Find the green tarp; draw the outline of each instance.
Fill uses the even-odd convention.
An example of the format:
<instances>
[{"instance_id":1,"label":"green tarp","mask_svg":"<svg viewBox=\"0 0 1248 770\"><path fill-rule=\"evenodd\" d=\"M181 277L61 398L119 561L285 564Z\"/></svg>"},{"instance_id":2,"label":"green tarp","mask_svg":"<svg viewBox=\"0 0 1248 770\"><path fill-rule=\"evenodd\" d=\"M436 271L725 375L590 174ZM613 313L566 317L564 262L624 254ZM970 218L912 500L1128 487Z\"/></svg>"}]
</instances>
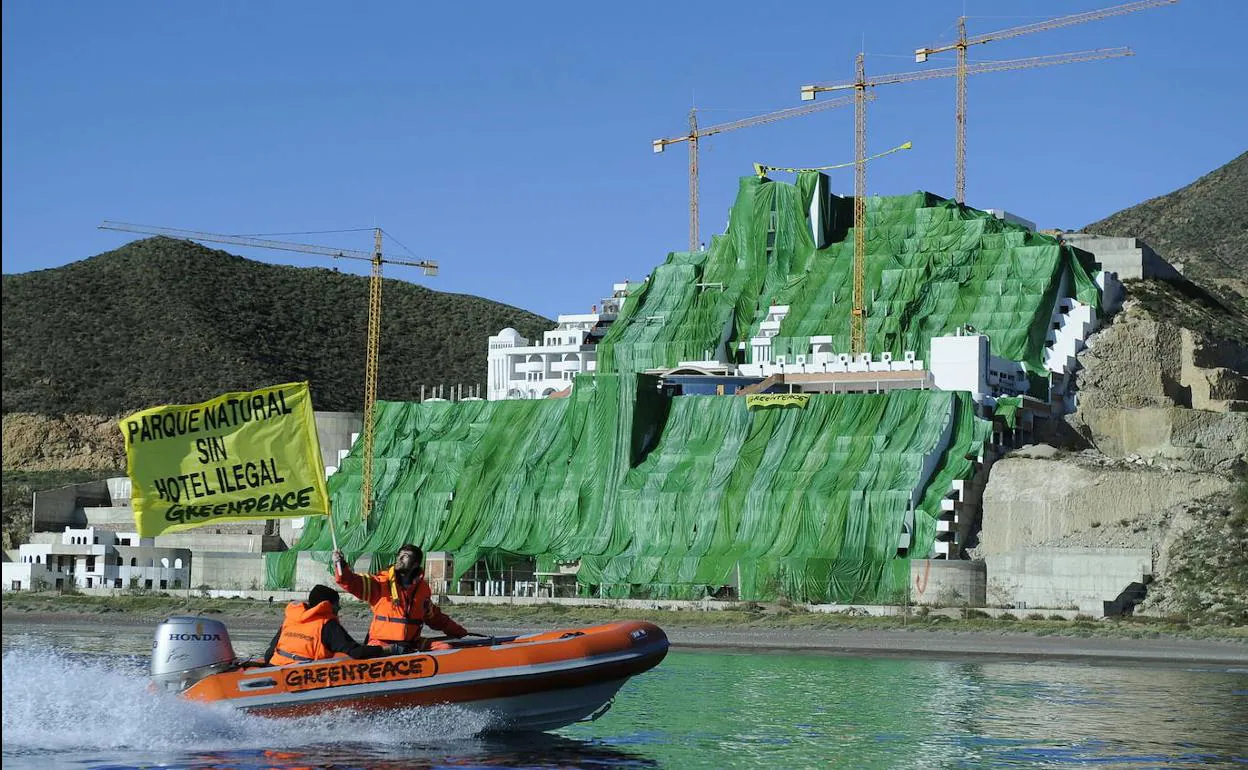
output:
<instances>
[{"instance_id":1,"label":"green tarp","mask_svg":"<svg viewBox=\"0 0 1248 770\"><path fill-rule=\"evenodd\" d=\"M366 523L359 516L360 443L329 481L339 544L350 557L375 553L377 566L388 563L404 541L451 552L460 575L481 558L537 557L545 563L580 560L580 586L599 595L697 598L724 585L738 584L744 598L814 601L882 600L905 586L896 564L899 535L913 517L914 552L926 555L931 548L940 501L953 478L964 478L971 470L965 454L974 454L986 434L967 394L917 390L878 395L810 395L804 408L749 409L742 397L664 397L649 377L598 375L578 378L570 399L447 403L378 403L374 509ZM298 552L311 551L323 562L331 545L325 519L308 519L304 535L291 551L269 555L270 587L290 586Z\"/></svg>"},{"instance_id":2,"label":"green tarp","mask_svg":"<svg viewBox=\"0 0 1248 770\"><path fill-rule=\"evenodd\" d=\"M1021 397L1002 397L997 399L994 411L994 415L1001 418L1007 426L1012 429L1016 427L1017 413L1021 406L1022 401Z\"/></svg>"},{"instance_id":3,"label":"green tarp","mask_svg":"<svg viewBox=\"0 0 1248 770\"><path fill-rule=\"evenodd\" d=\"M361 463L358 444L329 482L339 543L350 557L372 553L375 567L388 564L404 541L452 552L458 575L484 559L489 565L530 557L545 571L557 563L578 562L580 590L608 596L695 598L726 585L738 585L741 598L807 601L889 601L904 589L909 563L897 553L902 532L910 533L909 556L930 554L942 501L954 480L970 478L992 424L976 417L969 393L909 390L876 395L812 395L801 408L747 408L747 398L727 396L664 397L644 371L709 357L748 362L749 344L772 305L788 305L772 354L806 353L814 335L831 335L834 352L848 352L853 258L852 200L834 197L819 201L821 250L816 248L808 216L820 176L802 173L794 185L753 177L742 178L727 230L703 252L673 252L643 283L631 286L621 314L598 347L597 375L579 375L568 399L377 404L373 512L366 522L360 516ZM931 337L971 326L990 337L993 354L1020 362L1038 379L1050 314L1060 293L1097 305L1097 288L1073 251L1055 240L929 194L870 198L866 238L867 342L871 353L914 351L926 361ZM326 563L331 545L325 519L311 519L292 551L268 555L269 587L292 586L299 552Z\"/></svg>"},{"instance_id":4,"label":"green tarp","mask_svg":"<svg viewBox=\"0 0 1248 770\"><path fill-rule=\"evenodd\" d=\"M834 353L849 353L854 251L851 199L832 197L822 209L823 231L832 242L816 250L808 215L819 175L804 171L796 186L753 176L742 178L726 234L714 237L706 252L673 252L639 292L629 295L624 312L599 346L600 370L638 371L672 367L682 360L700 360L726 347L733 352L756 335L772 304L790 307L772 344L772 355L809 354L811 336L830 335ZM909 195L868 198L865 269L866 348L875 355L891 351L898 360L906 350L927 361L931 338L969 327L990 337L993 355L1023 363L1031 373L1042 372L1048 320L1060 291L1099 308L1099 290L1074 250L1052 238L925 192Z\"/></svg>"}]
</instances>

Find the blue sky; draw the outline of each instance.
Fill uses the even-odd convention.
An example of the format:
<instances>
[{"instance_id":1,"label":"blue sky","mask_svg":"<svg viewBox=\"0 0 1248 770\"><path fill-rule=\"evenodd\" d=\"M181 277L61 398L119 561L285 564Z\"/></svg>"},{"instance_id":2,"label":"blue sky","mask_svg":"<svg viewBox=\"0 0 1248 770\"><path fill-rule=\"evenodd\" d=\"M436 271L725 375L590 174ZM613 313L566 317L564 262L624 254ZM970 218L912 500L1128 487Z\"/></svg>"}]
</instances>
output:
<instances>
[{"instance_id":1,"label":"blue sky","mask_svg":"<svg viewBox=\"0 0 1248 770\"><path fill-rule=\"evenodd\" d=\"M952 39L958 14L967 13L972 34L1116 4L1111 2L957 0L830 2L429 3L225 2L221 3L10 1L3 3L3 272L14 273L60 266L120 246L132 238L95 228L106 219L224 233L282 233L382 226L420 258L440 262L439 278L390 265L386 276L493 299L547 315L587 311L617 280L640 278L687 242L687 164L684 144L653 155L650 140L682 134L694 102L704 126L796 105L801 84L851 78L856 51L866 46L868 74L953 65L950 53L915 65L912 49ZM1248 4L1237 0L1185 0L1173 5L977 47L971 60L1008 59L1102 47L1131 46L1135 57L978 77L968 81L968 204L981 208L1003 208L1049 227L1075 228L1188 183L1245 151L1248 137L1242 51ZM869 147L876 153L910 139L916 148L871 164L869 186L874 195L926 190L952 196L954 83L952 79L881 88L869 111ZM757 161L780 166L818 166L853 159L853 109L840 109L706 138L701 153L702 238L722 230L739 178ZM304 236L306 242L369 250L369 233ZM318 257L230 248L253 258L286 264L329 266ZM834 192L852 192L852 169L831 172Z\"/></svg>"}]
</instances>

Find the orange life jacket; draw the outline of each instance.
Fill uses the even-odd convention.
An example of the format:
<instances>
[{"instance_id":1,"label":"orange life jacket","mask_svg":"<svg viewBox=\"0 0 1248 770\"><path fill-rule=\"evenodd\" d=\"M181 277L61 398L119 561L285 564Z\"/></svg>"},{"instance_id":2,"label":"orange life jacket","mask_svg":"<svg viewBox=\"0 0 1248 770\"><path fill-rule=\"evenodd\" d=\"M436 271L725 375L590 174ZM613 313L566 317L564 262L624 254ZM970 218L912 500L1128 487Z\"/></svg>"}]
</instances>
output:
<instances>
[{"instance_id":1,"label":"orange life jacket","mask_svg":"<svg viewBox=\"0 0 1248 770\"><path fill-rule=\"evenodd\" d=\"M335 657L324 645L322 638L322 630L327 621L336 618L331 602L323 601L310 608L304 602L292 602L285 608L285 616L280 632L276 649L270 661L270 665L284 665L292 663L319 660Z\"/></svg>"},{"instance_id":2,"label":"orange life jacket","mask_svg":"<svg viewBox=\"0 0 1248 770\"><path fill-rule=\"evenodd\" d=\"M368 640L373 643L411 643L420 639L422 626L425 622L432 599L431 589L422 575L406 587L401 586L392 566L387 572L378 575L388 586L388 595L369 597L373 615L368 634Z\"/></svg>"}]
</instances>

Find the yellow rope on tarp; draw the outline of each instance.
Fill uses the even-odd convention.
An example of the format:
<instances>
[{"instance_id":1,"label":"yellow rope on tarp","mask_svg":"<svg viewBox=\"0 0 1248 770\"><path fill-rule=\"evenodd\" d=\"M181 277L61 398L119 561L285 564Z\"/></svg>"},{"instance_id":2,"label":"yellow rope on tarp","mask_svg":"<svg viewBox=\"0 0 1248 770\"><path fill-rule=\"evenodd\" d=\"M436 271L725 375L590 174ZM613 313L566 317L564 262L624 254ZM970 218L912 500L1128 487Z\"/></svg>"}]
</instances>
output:
<instances>
[{"instance_id":1,"label":"yellow rope on tarp","mask_svg":"<svg viewBox=\"0 0 1248 770\"><path fill-rule=\"evenodd\" d=\"M821 171L848 167L856 165L857 161L817 167L801 168L777 167L754 163L754 170L759 177L763 177L769 171L801 172L806 171ZM903 150L912 149L912 142L908 141L903 144L886 151L864 158L864 162L876 159Z\"/></svg>"}]
</instances>

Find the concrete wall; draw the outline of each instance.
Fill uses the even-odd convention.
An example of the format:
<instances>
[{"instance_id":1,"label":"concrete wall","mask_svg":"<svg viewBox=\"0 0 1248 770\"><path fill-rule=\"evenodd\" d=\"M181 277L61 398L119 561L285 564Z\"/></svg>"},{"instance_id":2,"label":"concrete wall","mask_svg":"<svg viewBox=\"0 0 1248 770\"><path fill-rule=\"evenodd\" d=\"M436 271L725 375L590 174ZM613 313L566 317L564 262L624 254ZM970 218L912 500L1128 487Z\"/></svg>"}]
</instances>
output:
<instances>
[{"instance_id":1,"label":"concrete wall","mask_svg":"<svg viewBox=\"0 0 1248 770\"><path fill-rule=\"evenodd\" d=\"M352 412L314 412L314 414L320 445L323 465L337 467L339 450L350 449L352 445L352 434L362 433L363 429L362 413Z\"/></svg>"},{"instance_id":2,"label":"concrete wall","mask_svg":"<svg viewBox=\"0 0 1248 770\"><path fill-rule=\"evenodd\" d=\"M1029 547L1050 545L1063 537L1086 532L1120 520L1155 519L1158 513L1180 503L1229 489L1229 481L1212 475L1155 470L1144 467L1137 470L1108 467L1085 467L1069 462L1008 457L994 463L983 497L982 524L978 553L985 558Z\"/></svg>"},{"instance_id":3,"label":"concrete wall","mask_svg":"<svg viewBox=\"0 0 1248 770\"><path fill-rule=\"evenodd\" d=\"M258 553L242 553L195 550L191 562L191 575L190 582L193 589L205 585L218 589L263 589L266 585L265 555Z\"/></svg>"},{"instance_id":4,"label":"concrete wall","mask_svg":"<svg viewBox=\"0 0 1248 770\"><path fill-rule=\"evenodd\" d=\"M155 542L162 547L186 548L198 553L203 551L257 554L264 552L264 521L257 521L254 534L217 534L205 533L200 530L191 530L177 533L157 535Z\"/></svg>"},{"instance_id":5,"label":"concrete wall","mask_svg":"<svg viewBox=\"0 0 1248 770\"><path fill-rule=\"evenodd\" d=\"M984 562L959 560L927 560L915 559L910 562L910 600L912 604L980 607L986 604L986 568Z\"/></svg>"},{"instance_id":6,"label":"concrete wall","mask_svg":"<svg viewBox=\"0 0 1248 770\"><path fill-rule=\"evenodd\" d=\"M103 493L107 494L107 485L103 482L96 482L89 485L72 485L49 490L35 492L33 496L32 513L32 530L61 530L65 527L78 527L87 525L85 516L77 503L81 488L89 486L98 486Z\"/></svg>"},{"instance_id":7,"label":"concrete wall","mask_svg":"<svg viewBox=\"0 0 1248 770\"><path fill-rule=\"evenodd\" d=\"M1153 570L1151 550L1124 548L1034 548L987 556L988 602L995 605L1012 605L1017 609L1051 608L1068 609L1074 607L1097 618L1106 614L1106 603L1112 603L1135 585L1142 585Z\"/></svg>"},{"instance_id":8,"label":"concrete wall","mask_svg":"<svg viewBox=\"0 0 1248 770\"><path fill-rule=\"evenodd\" d=\"M1168 280L1177 280L1182 277L1179 271L1153 251L1149 246L1136 238L1099 236L1085 233L1063 233L1060 237L1065 243L1092 254L1103 270L1116 273L1120 279L1158 278Z\"/></svg>"},{"instance_id":9,"label":"concrete wall","mask_svg":"<svg viewBox=\"0 0 1248 770\"><path fill-rule=\"evenodd\" d=\"M265 554L258 552L251 553L195 550L191 559L190 585L195 589L206 584L211 589L223 591L237 591L241 590L264 591L267 584L265 560ZM316 562L308 552L300 552L297 558L293 591L305 595L316 584L334 585L333 575L325 564ZM363 557L352 567L356 572L365 572L368 568L368 557Z\"/></svg>"},{"instance_id":10,"label":"concrete wall","mask_svg":"<svg viewBox=\"0 0 1248 770\"><path fill-rule=\"evenodd\" d=\"M989 341L986 336L977 334L964 335L935 337L931 341L929 366L933 382L938 389L951 391L958 390L968 390L978 403L988 391Z\"/></svg>"},{"instance_id":11,"label":"concrete wall","mask_svg":"<svg viewBox=\"0 0 1248 770\"><path fill-rule=\"evenodd\" d=\"M296 591L300 591L306 594L312 587L318 584L324 584L334 588L334 577L327 565L314 560L310 552L300 552L297 561L294 586ZM361 558L352 566L352 570L358 573L368 572L370 558L366 556Z\"/></svg>"},{"instance_id":12,"label":"concrete wall","mask_svg":"<svg viewBox=\"0 0 1248 770\"><path fill-rule=\"evenodd\" d=\"M86 525L115 531L120 530L134 530L136 526L133 509L128 505L120 505L116 506L89 506L81 509Z\"/></svg>"}]
</instances>

